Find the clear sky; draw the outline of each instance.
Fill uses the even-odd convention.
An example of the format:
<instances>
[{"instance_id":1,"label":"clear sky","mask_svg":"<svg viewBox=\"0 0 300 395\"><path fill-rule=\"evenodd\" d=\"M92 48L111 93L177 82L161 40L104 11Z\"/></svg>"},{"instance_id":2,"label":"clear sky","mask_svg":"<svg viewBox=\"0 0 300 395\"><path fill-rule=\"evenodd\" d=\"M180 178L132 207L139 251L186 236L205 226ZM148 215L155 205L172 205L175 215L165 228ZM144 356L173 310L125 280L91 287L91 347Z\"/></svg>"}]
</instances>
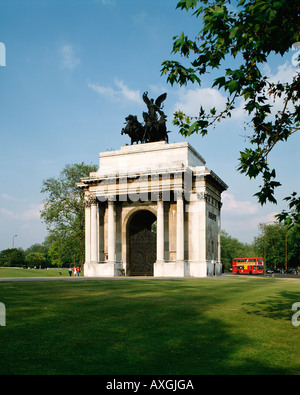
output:
<instances>
[{"instance_id":1,"label":"clear sky","mask_svg":"<svg viewBox=\"0 0 300 395\"><path fill-rule=\"evenodd\" d=\"M165 76L160 76L161 62L165 59L171 59L172 37L183 31L193 39L200 29L199 21L182 11L176 9L177 0L0 0L0 40L6 47L5 66L0 66L0 115L1 144L0 167L0 250L14 246L26 249L34 243L42 243L46 235L45 225L40 220L39 212L44 197L40 192L43 180L58 175L65 165L79 162L98 163L98 153L112 149L116 150L130 142L128 136L120 136L127 114L137 115L142 123L142 112L147 110L141 96L145 90L154 98L167 91L168 96L163 109L168 116L168 129L173 131L169 136L171 143L184 141L172 123L172 114L179 109L185 110L192 115L196 115L201 104L220 107L227 99L219 92L211 88L212 74L204 78L202 86L190 85L184 88L167 85ZM207 167L215 172L230 187L223 195L222 228L243 242L251 242L258 231L257 224L274 220L274 214L284 208L281 199L299 188L299 137L295 135L275 149L269 159L276 166L278 178L283 184L277 191L278 206L269 204L261 208L253 196L261 180L251 181L236 171L239 153L245 146L244 115L242 108L238 108L231 119L222 123L206 137L193 136L187 140L206 160ZM283 57L272 57L266 67L271 78L290 80L296 69L292 61L295 51L291 51Z\"/></svg>"}]
</instances>

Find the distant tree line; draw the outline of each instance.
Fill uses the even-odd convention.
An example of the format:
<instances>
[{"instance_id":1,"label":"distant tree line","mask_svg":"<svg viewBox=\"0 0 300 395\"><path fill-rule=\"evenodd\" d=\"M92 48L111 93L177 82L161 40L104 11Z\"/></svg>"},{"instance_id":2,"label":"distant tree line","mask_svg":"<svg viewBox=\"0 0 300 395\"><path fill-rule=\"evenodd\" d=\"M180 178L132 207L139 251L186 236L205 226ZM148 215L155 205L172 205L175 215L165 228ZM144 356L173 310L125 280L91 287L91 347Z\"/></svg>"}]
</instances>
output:
<instances>
[{"instance_id":1,"label":"distant tree line","mask_svg":"<svg viewBox=\"0 0 300 395\"><path fill-rule=\"evenodd\" d=\"M85 254L85 225L84 192L75 186L81 177L88 176L90 172L97 171L97 165L80 164L66 165L57 178L52 177L44 181L41 192L45 194L44 205L41 215L48 228L48 235L42 244L35 244L25 250L18 248L7 249L0 252L0 266L35 267L56 267L83 266ZM221 260L226 272L230 269L233 258L250 257L261 257L266 258L267 267L272 269L277 268L283 269L300 266L300 226L296 224L290 226L279 223L273 224L260 224L258 236L254 238L253 243L249 244L241 242L223 230L221 234Z\"/></svg>"},{"instance_id":2,"label":"distant tree line","mask_svg":"<svg viewBox=\"0 0 300 395\"><path fill-rule=\"evenodd\" d=\"M231 266L233 258L252 257L263 257L266 262L266 267L273 269L283 269L300 266L300 227L296 225L289 227L281 223L267 224L259 224L259 235L253 239L253 243L250 244L241 242L238 239L231 236L222 229L221 236L221 258L225 271L229 270Z\"/></svg>"},{"instance_id":3,"label":"distant tree line","mask_svg":"<svg viewBox=\"0 0 300 395\"><path fill-rule=\"evenodd\" d=\"M0 251L0 266L5 267L36 267L40 267L44 268L51 265L51 262L49 258L48 247L44 244L35 244L30 247L24 251L22 248L11 248Z\"/></svg>"},{"instance_id":4,"label":"distant tree line","mask_svg":"<svg viewBox=\"0 0 300 395\"><path fill-rule=\"evenodd\" d=\"M225 272L230 270L233 258L250 257L266 257L266 264L268 268L275 269L282 269L300 266L300 230L298 226L290 228L282 224L259 224L259 235L253 239L253 243L244 243L231 236L223 229L221 233L221 259ZM70 237L69 244L66 239L61 240L48 236L43 244L35 244L25 250L18 248L7 249L0 252L0 266L15 267L39 267L43 268L48 267L67 267L82 264L80 251Z\"/></svg>"},{"instance_id":5,"label":"distant tree line","mask_svg":"<svg viewBox=\"0 0 300 395\"><path fill-rule=\"evenodd\" d=\"M22 267L35 268L58 267L62 267L79 266L83 264L82 256L79 249L71 239L69 239L69 244L67 238L61 240L56 240L49 235L42 244L34 244L24 251L22 248L11 248L0 251L0 267Z\"/></svg>"},{"instance_id":6,"label":"distant tree line","mask_svg":"<svg viewBox=\"0 0 300 395\"><path fill-rule=\"evenodd\" d=\"M65 243L54 240L50 237L47 237L45 241L41 244L34 244L24 251L22 248L11 248L0 251L0 266L5 267L20 267L35 268L58 267L63 267L78 266L82 264L78 250L70 240L70 245L67 245L66 240Z\"/></svg>"}]
</instances>

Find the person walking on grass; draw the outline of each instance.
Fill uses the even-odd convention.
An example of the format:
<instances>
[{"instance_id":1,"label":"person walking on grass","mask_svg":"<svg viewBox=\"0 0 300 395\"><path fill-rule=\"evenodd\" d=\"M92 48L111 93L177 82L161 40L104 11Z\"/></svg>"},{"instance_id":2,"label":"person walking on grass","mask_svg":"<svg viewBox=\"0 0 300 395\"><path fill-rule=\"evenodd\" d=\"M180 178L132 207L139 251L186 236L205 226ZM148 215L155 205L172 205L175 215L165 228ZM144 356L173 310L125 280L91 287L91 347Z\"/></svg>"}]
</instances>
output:
<instances>
[{"instance_id":1,"label":"person walking on grass","mask_svg":"<svg viewBox=\"0 0 300 395\"><path fill-rule=\"evenodd\" d=\"M72 275L72 270L71 266L68 270L70 278Z\"/></svg>"}]
</instances>

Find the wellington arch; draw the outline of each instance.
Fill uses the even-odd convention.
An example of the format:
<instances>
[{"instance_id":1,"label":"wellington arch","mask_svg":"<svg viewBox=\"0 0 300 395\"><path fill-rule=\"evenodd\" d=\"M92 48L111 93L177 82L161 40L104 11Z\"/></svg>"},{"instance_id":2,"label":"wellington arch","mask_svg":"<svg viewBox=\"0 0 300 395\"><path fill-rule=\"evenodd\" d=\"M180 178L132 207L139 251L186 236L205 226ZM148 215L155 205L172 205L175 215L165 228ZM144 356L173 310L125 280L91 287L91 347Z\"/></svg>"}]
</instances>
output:
<instances>
[{"instance_id":1,"label":"wellington arch","mask_svg":"<svg viewBox=\"0 0 300 395\"><path fill-rule=\"evenodd\" d=\"M187 142L169 144L165 141L158 141L123 146L118 150L99 153L99 170L82 179L77 185L85 194L85 254L84 275L90 277L143 276L166 277L204 277L222 274L220 237L221 223L221 193L227 189L227 185L211 170L207 169L205 159Z\"/></svg>"}]
</instances>

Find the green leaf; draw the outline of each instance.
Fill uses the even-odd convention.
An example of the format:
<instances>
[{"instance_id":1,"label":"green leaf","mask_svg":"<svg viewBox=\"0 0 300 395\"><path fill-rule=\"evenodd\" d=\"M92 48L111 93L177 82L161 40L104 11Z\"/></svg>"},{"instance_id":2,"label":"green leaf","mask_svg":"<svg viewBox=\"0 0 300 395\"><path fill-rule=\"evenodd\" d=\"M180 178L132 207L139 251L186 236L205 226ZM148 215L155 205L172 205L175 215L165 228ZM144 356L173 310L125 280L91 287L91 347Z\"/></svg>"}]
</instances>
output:
<instances>
[{"instance_id":1,"label":"green leaf","mask_svg":"<svg viewBox=\"0 0 300 395\"><path fill-rule=\"evenodd\" d=\"M199 126L197 121L195 122L189 127L188 134L190 135L198 131L199 130Z\"/></svg>"},{"instance_id":2,"label":"green leaf","mask_svg":"<svg viewBox=\"0 0 300 395\"><path fill-rule=\"evenodd\" d=\"M214 5L216 6L212 7L213 15L213 17L217 17L224 14L225 10L225 7Z\"/></svg>"},{"instance_id":3,"label":"green leaf","mask_svg":"<svg viewBox=\"0 0 300 395\"><path fill-rule=\"evenodd\" d=\"M238 26L235 27L231 30L229 35L229 39L232 39L236 37L240 31L240 27Z\"/></svg>"},{"instance_id":4,"label":"green leaf","mask_svg":"<svg viewBox=\"0 0 300 395\"><path fill-rule=\"evenodd\" d=\"M224 76L223 76L221 77L220 77L216 79L215 80L212 86L213 87L218 85L220 89L222 87L226 84L226 80Z\"/></svg>"},{"instance_id":5,"label":"green leaf","mask_svg":"<svg viewBox=\"0 0 300 395\"><path fill-rule=\"evenodd\" d=\"M238 81L234 80L232 80L227 84L227 88L229 89L230 94L231 94L236 91L238 90L239 86L239 85Z\"/></svg>"},{"instance_id":6,"label":"green leaf","mask_svg":"<svg viewBox=\"0 0 300 395\"><path fill-rule=\"evenodd\" d=\"M178 2L176 9L178 8L185 9L188 11L190 8L194 8L197 4L197 1L199 0L182 0Z\"/></svg>"}]
</instances>

